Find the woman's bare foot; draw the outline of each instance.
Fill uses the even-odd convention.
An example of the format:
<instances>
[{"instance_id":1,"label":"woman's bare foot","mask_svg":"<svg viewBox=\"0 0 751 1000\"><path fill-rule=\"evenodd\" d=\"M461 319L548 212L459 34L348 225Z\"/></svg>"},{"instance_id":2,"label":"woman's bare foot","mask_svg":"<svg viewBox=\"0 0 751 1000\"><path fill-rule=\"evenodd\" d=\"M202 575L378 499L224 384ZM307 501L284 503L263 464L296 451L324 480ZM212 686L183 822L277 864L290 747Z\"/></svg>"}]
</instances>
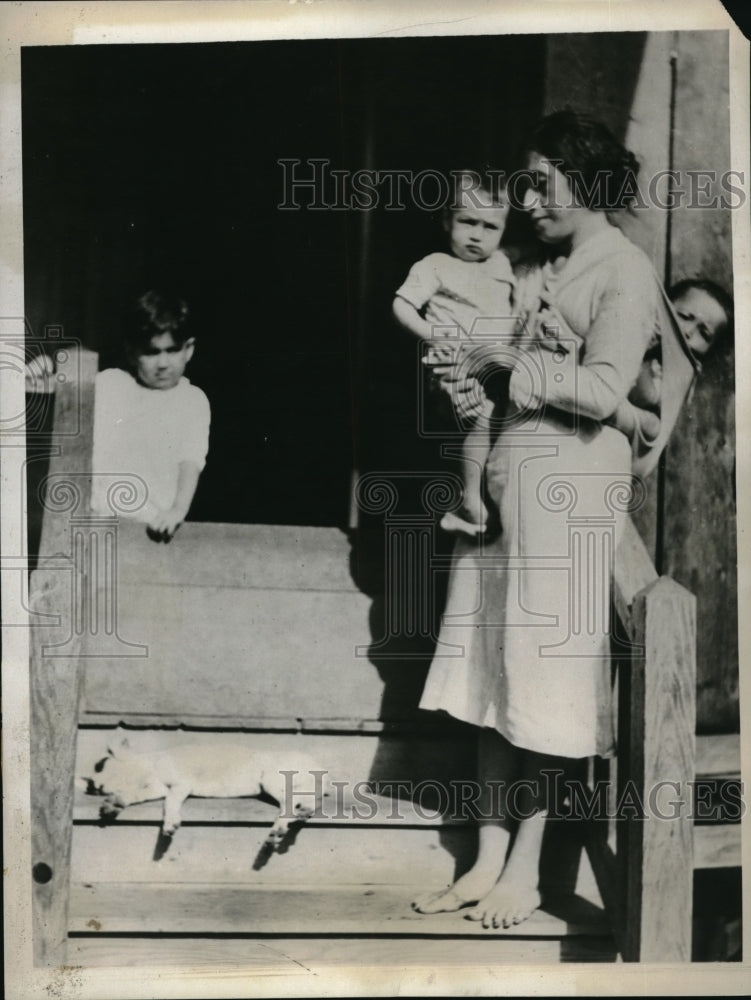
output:
<instances>
[{"instance_id":1,"label":"woman's bare foot","mask_svg":"<svg viewBox=\"0 0 751 1000\"><path fill-rule=\"evenodd\" d=\"M476 866L451 885L438 891L429 893L419 897L412 903L412 907L415 911L426 914L432 914L442 912L454 912L466 906L476 903L488 893L496 881L497 877L497 870L479 871Z\"/></svg>"},{"instance_id":2,"label":"woman's bare foot","mask_svg":"<svg viewBox=\"0 0 751 1000\"><path fill-rule=\"evenodd\" d=\"M538 889L540 853L547 812L540 810L521 820L505 867L497 882L472 910L466 914L467 919L481 922L484 928L506 928L524 921L540 906L541 899Z\"/></svg>"},{"instance_id":3,"label":"woman's bare foot","mask_svg":"<svg viewBox=\"0 0 751 1000\"><path fill-rule=\"evenodd\" d=\"M454 912L477 901L473 899L467 900L457 894L453 887L449 886L444 889L422 896L412 902L412 909L422 914L433 914L443 912Z\"/></svg>"},{"instance_id":4,"label":"woman's bare foot","mask_svg":"<svg viewBox=\"0 0 751 1000\"><path fill-rule=\"evenodd\" d=\"M519 885L501 877L495 887L472 909L465 914L467 919L481 922L484 928L507 928L523 922L540 906L541 900L538 889L533 886Z\"/></svg>"}]
</instances>

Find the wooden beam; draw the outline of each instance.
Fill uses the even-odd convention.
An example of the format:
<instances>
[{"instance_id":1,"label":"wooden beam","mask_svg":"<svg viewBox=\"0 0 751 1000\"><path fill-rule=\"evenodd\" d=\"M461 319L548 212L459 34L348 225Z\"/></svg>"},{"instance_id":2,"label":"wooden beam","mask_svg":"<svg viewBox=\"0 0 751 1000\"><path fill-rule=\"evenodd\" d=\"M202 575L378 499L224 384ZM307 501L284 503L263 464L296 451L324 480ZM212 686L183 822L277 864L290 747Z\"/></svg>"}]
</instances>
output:
<instances>
[{"instance_id":1,"label":"wooden beam","mask_svg":"<svg viewBox=\"0 0 751 1000\"><path fill-rule=\"evenodd\" d=\"M70 944L70 963L84 967L215 966L251 966L253 974L277 975L281 972L309 976L333 967L397 966L408 970L416 965L454 966L457 972L471 974L474 967L498 966L498 976L507 965L556 965L560 962L615 962L617 953L609 937L576 937L529 939L517 937L506 940L496 938L489 942L481 938L374 938L322 937L262 938L161 937L146 938L96 936L89 934L72 938ZM309 979L300 983L299 996L310 994Z\"/></svg>"},{"instance_id":2,"label":"wooden beam","mask_svg":"<svg viewBox=\"0 0 751 1000\"><path fill-rule=\"evenodd\" d=\"M619 861L626 866L622 955L629 961L690 961L693 857L693 822L691 816L691 786L695 773L696 606L694 596L668 577L662 577L637 594L633 603L633 641L644 646L644 656L631 661L630 700L628 716L627 753L620 802L627 788L645 808L646 818L629 817L621 819L623 855Z\"/></svg>"},{"instance_id":3,"label":"wooden beam","mask_svg":"<svg viewBox=\"0 0 751 1000\"><path fill-rule=\"evenodd\" d=\"M32 614L30 676L31 810L34 959L37 965L63 965L66 954L75 758L80 676L77 654L81 639L75 626L86 570L82 560L75 557L72 526L74 517L89 513L94 384L98 357L90 351L74 348L59 352L54 420L53 455L50 461L39 562L30 580L30 607Z\"/></svg>"},{"instance_id":4,"label":"wooden beam","mask_svg":"<svg viewBox=\"0 0 751 1000\"><path fill-rule=\"evenodd\" d=\"M630 639L634 641L633 632L632 613L633 603L637 594L650 584L657 580L658 576L647 549L631 519L626 517L623 532L617 549L614 569L613 596L616 611Z\"/></svg>"}]
</instances>

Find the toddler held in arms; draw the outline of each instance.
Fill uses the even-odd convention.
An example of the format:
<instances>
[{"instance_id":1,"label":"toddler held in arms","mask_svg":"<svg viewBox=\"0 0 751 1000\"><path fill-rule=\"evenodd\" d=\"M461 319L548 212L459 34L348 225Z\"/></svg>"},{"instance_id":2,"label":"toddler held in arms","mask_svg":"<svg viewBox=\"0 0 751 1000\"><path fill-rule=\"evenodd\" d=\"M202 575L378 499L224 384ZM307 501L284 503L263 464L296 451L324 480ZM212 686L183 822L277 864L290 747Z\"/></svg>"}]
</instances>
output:
<instances>
[{"instance_id":1,"label":"toddler held in arms","mask_svg":"<svg viewBox=\"0 0 751 1000\"><path fill-rule=\"evenodd\" d=\"M206 395L183 375L196 343L188 328L189 309L183 299L149 290L137 300L126 330L125 349L129 372L115 367L98 373L95 388L92 508L96 514L129 516L146 524L149 536L156 541L169 541L188 514L208 452L210 409ZM131 488L127 503L113 509L114 487L118 475Z\"/></svg>"},{"instance_id":2,"label":"toddler held in arms","mask_svg":"<svg viewBox=\"0 0 751 1000\"><path fill-rule=\"evenodd\" d=\"M432 253L413 265L404 284L397 290L393 305L394 316L407 331L432 345L429 359L450 365L456 362L464 344L469 345L473 326L478 319L509 319L512 315L512 296L515 280L509 259L499 246L504 230L509 206L504 192L493 193L471 174L460 175L459 190L452 206L446 212L443 225L448 237L448 252ZM494 408L492 401L484 396L481 409L465 437L462 448L463 503L458 512L445 514L440 524L445 530L460 532L473 537L485 532L488 512L482 497L483 470L491 445L491 420Z\"/></svg>"}]
</instances>

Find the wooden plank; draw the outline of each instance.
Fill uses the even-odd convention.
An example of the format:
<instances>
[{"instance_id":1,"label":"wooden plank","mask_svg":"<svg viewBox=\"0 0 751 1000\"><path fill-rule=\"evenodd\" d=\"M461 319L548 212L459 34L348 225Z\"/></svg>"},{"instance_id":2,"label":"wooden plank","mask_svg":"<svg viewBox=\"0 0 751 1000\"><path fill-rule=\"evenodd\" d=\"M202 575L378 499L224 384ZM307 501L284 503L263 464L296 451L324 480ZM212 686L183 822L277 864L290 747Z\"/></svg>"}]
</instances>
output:
<instances>
[{"instance_id":1,"label":"wooden plank","mask_svg":"<svg viewBox=\"0 0 751 1000\"><path fill-rule=\"evenodd\" d=\"M667 450L665 537L665 572L697 594L697 719L700 729L727 730L739 727L738 601L736 577L737 547L734 488L735 467L733 357L710 356L691 396L680 415Z\"/></svg>"},{"instance_id":2,"label":"wooden plank","mask_svg":"<svg viewBox=\"0 0 751 1000\"><path fill-rule=\"evenodd\" d=\"M346 592L249 590L195 586L168 587L146 584L118 586L117 594L118 634L125 640L147 646L146 657L99 656L86 662L85 710L104 712L193 713L262 716L378 717L385 686L377 668L356 648L368 645L370 600L362 594ZM81 655L90 654L85 643Z\"/></svg>"},{"instance_id":3,"label":"wooden plank","mask_svg":"<svg viewBox=\"0 0 751 1000\"><path fill-rule=\"evenodd\" d=\"M609 937L582 937L533 939L465 938L460 939L326 938L295 938L269 937L262 939L235 938L163 937L158 938L93 936L71 937L69 941L69 963L80 967L223 966L250 966L255 973L271 974L281 971L325 970L332 966L454 966L461 967L556 964L560 962L612 962L616 960L615 946Z\"/></svg>"},{"instance_id":4,"label":"wooden plank","mask_svg":"<svg viewBox=\"0 0 751 1000\"><path fill-rule=\"evenodd\" d=\"M699 735L696 740L696 777L707 777L736 776L740 774L741 763L740 746L740 736L737 732L727 734Z\"/></svg>"},{"instance_id":5,"label":"wooden plank","mask_svg":"<svg viewBox=\"0 0 751 1000\"><path fill-rule=\"evenodd\" d=\"M143 525L123 521L120 526L119 543L119 573L122 584L145 583L162 586L198 585L211 588L229 587L248 589L358 591L350 573L351 545L346 533L337 528L285 525L263 525L186 522L169 545L156 544L147 537Z\"/></svg>"},{"instance_id":6,"label":"wooden plank","mask_svg":"<svg viewBox=\"0 0 751 1000\"><path fill-rule=\"evenodd\" d=\"M69 965L85 968L112 967L128 968L169 966L180 967L247 966L254 974L273 975L282 971L286 974L305 971L297 960L287 955L284 943L277 947L275 940L270 944L258 939L238 938L203 938L195 936L173 937L151 937L129 936L124 937L92 936L90 932L85 936L71 936L68 943Z\"/></svg>"},{"instance_id":7,"label":"wooden plank","mask_svg":"<svg viewBox=\"0 0 751 1000\"><path fill-rule=\"evenodd\" d=\"M735 352L719 350L703 359L703 371L682 410L666 450L665 529L665 571L697 596L697 717L700 730L729 731L739 726L738 616L735 487L736 432L735 421ZM733 292L732 212L728 213L714 197L732 161L728 120L730 78L728 72L729 48L721 34L683 32L670 41L678 50L674 166L679 173L700 165L709 169L706 208L696 213L684 202L671 211L673 277L698 276L713 280Z\"/></svg>"},{"instance_id":8,"label":"wooden plank","mask_svg":"<svg viewBox=\"0 0 751 1000\"><path fill-rule=\"evenodd\" d=\"M37 616L31 627L30 698L31 822L34 959L37 965L57 965L65 963L76 731L80 692L78 657L80 634L75 625L82 610L90 529L84 521L89 512L93 398L97 358L92 352L71 348L59 352L53 442L58 452L50 459L49 474L55 485L47 492L38 566L30 580L30 609ZM51 562L59 566L61 553L69 562L67 569L52 569ZM75 558L76 538L80 544L78 551L84 558ZM83 519L76 529L76 517Z\"/></svg>"},{"instance_id":9,"label":"wooden plank","mask_svg":"<svg viewBox=\"0 0 751 1000\"><path fill-rule=\"evenodd\" d=\"M90 712L83 710L80 715L79 727L84 728L114 728L120 725L141 729L186 729L217 731L266 732L293 732L300 733L405 736L439 736L445 740L448 732L458 742L466 741L471 728L431 712L421 712L403 718L379 719L356 717L322 717L215 715L179 713L168 713Z\"/></svg>"},{"instance_id":10,"label":"wooden plank","mask_svg":"<svg viewBox=\"0 0 751 1000\"><path fill-rule=\"evenodd\" d=\"M719 825L695 825L693 833L694 844L693 859L693 870L715 868L740 867L742 862L742 831L740 823ZM596 834L587 844L588 854L599 893L614 925L622 925L623 919L618 897L618 862L613 850L605 840Z\"/></svg>"},{"instance_id":11,"label":"wooden plank","mask_svg":"<svg viewBox=\"0 0 751 1000\"><path fill-rule=\"evenodd\" d=\"M657 574L649 554L631 519L626 517L616 553L613 580L613 597L617 613L628 635L633 638L632 607L637 594L657 579Z\"/></svg>"},{"instance_id":12,"label":"wooden plank","mask_svg":"<svg viewBox=\"0 0 751 1000\"><path fill-rule=\"evenodd\" d=\"M192 729L213 731L272 732L304 732L303 720L292 716L277 716L223 715L197 714L184 712L174 713L129 712L119 711L87 711L84 705L79 716L79 727L84 728L94 728L111 729L121 725L143 729L180 729L187 727ZM346 732L363 730L359 720L343 720L341 729Z\"/></svg>"},{"instance_id":13,"label":"wooden plank","mask_svg":"<svg viewBox=\"0 0 751 1000\"><path fill-rule=\"evenodd\" d=\"M679 804L679 818L662 820L653 814L647 819L637 818L622 820L626 850L620 862L626 865L625 921L622 952L625 960L690 961L691 949L691 925L693 846L690 785L695 773L695 598L669 578L662 577L637 595L633 607L634 641L644 644L644 658L632 660L628 755L625 777L640 803L647 803L661 782L676 783L669 791L670 802Z\"/></svg>"},{"instance_id":14,"label":"wooden plank","mask_svg":"<svg viewBox=\"0 0 751 1000\"><path fill-rule=\"evenodd\" d=\"M73 880L83 883L159 884L186 885L195 884L259 886L274 883L289 885L393 884L405 879L425 886L426 891L450 884L457 871L469 869L476 846L476 831L469 829L401 828L395 829L337 826L305 825L291 836L283 852L269 854L262 849L270 826L182 826L159 861L154 859L159 837L159 826L131 825L119 820L113 826L77 825L74 831L72 857Z\"/></svg>"},{"instance_id":15,"label":"wooden plank","mask_svg":"<svg viewBox=\"0 0 751 1000\"><path fill-rule=\"evenodd\" d=\"M742 862L742 829L741 824L727 824L714 826L694 826L694 865L695 869L711 868L740 867Z\"/></svg>"},{"instance_id":16,"label":"wooden plank","mask_svg":"<svg viewBox=\"0 0 751 1000\"><path fill-rule=\"evenodd\" d=\"M75 825L73 840L72 866L74 879L83 883L195 883L260 885L270 883L344 884L348 883L389 884L405 879L412 884L419 882L428 888L446 885L471 865L476 847L476 830L458 825L410 828L396 823L386 827L307 824L290 837L284 851L270 855L262 850L269 825L183 825L163 854L157 825L141 825L119 820L113 826ZM552 865L561 858L557 837L543 849L543 894L558 898L572 892L600 909L603 903L590 865L585 855L565 886ZM159 860L153 860L159 844Z\"/></svg>"},{"instance_id":17,"label":"wooden plank","mask_svg":"<svg viewBox=\"0 0 751 1000\"><path fill-rule=\"evenodd\" d=\"M218 731L263 732L293 732L303 734L336 734L402 736L440 736L445 740L448 733L459 742L466 741L472 728L430 712L421 712L403 718L379 719L356 717L320 717L217 715L174 713L87 712L83 710L80 714L79 728L91 729L96 728L111 729L121 725L137 729L168 729Z\"/></svg>"},{"instance_id":18,"label":"wooden plank","mask_svg":"<svg viewBox=\"0 0 751 1000\"><path fill-rule=\"evenodd\" d=\"M71 932L122 933L254 934L273 935L308 934L316 937L324 934L477 937L558 937L581 934L598 936L609 933L602 910L577 897L555 904L556 916L540 909L523 924L502 930L486 930L476 922L466 920L461 912L427 915L414 912L409 903L422 886L403 884L388 886L278 886L230 887L106 883L92 886L76 884L71 888Z\"/></svg>"}]
</instances>

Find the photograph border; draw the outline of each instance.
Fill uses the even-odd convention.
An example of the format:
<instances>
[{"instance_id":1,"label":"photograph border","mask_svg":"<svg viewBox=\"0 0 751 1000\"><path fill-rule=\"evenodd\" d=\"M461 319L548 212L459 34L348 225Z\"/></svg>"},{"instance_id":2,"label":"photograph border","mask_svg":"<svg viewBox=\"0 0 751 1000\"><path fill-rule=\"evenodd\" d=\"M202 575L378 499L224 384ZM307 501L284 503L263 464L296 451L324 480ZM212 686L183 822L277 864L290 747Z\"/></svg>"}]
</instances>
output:
<instances>
[{"instance_id":1,"label":"photograph border","mask_svg":"<svg viewBox=\"0 0 751 1000\"><path fill-rule=\"evenodd\" d=\"M2 324L24 336L20 51L23 46L169 42L248 41L264 39L560 33L612 31L728 30L730 40L731 164L744 173L746 194L751 173L749 123L749 45L717 0L672 0L657 4L644 0L576 0L572 2L515 0L491 5L481 0L416 0L408 5L382 0L220 0L216 2L8 3L0 13L3 53L0 68L0 231ZM33 967L31 932L31 865L29 827L29 636L25 627L27 591L3 572L3 759L5 859L5 962L7 995L12 998L57 997L106 998L437 995L741 995L748 992L751 938L747 920L744 930L744 962L723 964L647 965L594 966L376 967L301 967L293 973L276 968L206 967L102 969L67 966L48 970ZM22 481L25 455L21 440L3 440L0 455L0 552L25 552L25 521L18 484ZM751 571L744 539L751 523L751 451L737 448L738 608L751 607ZM745 330L751 311L751 221L747 210L734 213L732 231L734 286L738 330ZM736 428L751 428L751 339L736 337ZM20 371L0 371L0 421L4 424L24 409L24 380ZM751 747L748 727L741 727L742 777L748 778ZM740 670L741 719L749 714L749 684ZM741 625L738 663L748 663L750 635ZM751 872L751 844L743 837L743 870ZM746 878L743 892L746 915L751 889Z\"/></svg>"}]
</instances>

